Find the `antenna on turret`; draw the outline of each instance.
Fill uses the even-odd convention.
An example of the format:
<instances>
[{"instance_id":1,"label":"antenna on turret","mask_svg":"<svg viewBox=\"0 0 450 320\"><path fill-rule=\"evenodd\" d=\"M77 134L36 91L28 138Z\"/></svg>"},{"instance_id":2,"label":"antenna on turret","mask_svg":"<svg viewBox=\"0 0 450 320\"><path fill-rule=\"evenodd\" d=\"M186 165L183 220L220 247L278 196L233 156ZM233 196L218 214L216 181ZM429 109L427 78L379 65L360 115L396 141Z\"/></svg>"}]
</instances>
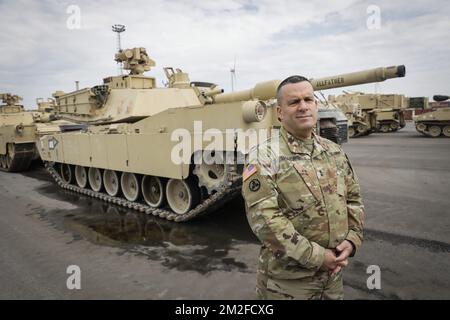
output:
<instances>
[{"instance_id":1,"label":"antenna on turret","mask_svg":"<svg viewBox=\"0 0 450 320\"><path fill-rule=\"evenodd\" d=\"M234 58L234 64L232 68L230 68L231 82L231 89L232 93L234 91L234 87L236 82L236 55Z\"/></svg>"},{"instance_id":2,"label":"antenna on turret","mask_svg":"<svg viewBox=\"0 0 450 320\"><path fill-rule=\"evenodd\" d=\"M117 24L116 24L112 26L112 31L117 33L117 47L118 53L122 52L121 45L121 39L120 34L125 31L125 25ZM123 74L122 62L118 62L118 74L121 75Z\"/></svg>"}]
</instances>

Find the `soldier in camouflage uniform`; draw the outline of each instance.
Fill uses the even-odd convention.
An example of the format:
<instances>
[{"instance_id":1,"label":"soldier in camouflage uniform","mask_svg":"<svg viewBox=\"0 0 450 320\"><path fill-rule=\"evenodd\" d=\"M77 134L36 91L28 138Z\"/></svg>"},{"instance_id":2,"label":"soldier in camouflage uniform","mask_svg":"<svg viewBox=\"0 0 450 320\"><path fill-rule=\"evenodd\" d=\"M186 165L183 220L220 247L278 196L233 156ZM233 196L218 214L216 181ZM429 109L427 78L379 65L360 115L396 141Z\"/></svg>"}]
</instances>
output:
<instances>
[{"instance_id":1,"label":"soldier in camouflage uniform","mask_svg":"<svg viewBox=\"0 0 450 320\"><path fill-rule=\"evenodd\" d=\"M317 119L317 105L312 86L305 77L293 76L283 81L277 89L278 106L277 110L282 126L277 137L273 136L250 152L248 163L244 171L242 193L245 200L247 217L253 231L262 243L257 274L257 294L260 299L343 299L343 289L342 270L348 263L348 257L354 255L361 245L363 237L364 210L357 178L346 155L340 146L315 134L314 129Z\"/></svg>"}]
</instances>

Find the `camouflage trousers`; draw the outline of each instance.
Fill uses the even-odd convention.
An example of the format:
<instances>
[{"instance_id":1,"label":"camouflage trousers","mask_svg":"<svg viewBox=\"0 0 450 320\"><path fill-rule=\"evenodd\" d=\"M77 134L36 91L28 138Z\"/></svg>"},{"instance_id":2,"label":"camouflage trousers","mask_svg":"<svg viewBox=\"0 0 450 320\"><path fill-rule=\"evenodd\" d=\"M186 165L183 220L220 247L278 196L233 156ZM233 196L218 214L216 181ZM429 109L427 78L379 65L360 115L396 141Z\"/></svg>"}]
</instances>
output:
<instances>
[{"instance_id":1,"label":"camouflage trousers","mask_svg":"<svg viewBox=\"0 0 450 320\"><path fill-rule=\"evenodd\" d=\"M314 276L297 279L273 279L262 273L257 273L257 284L256 291L259 299L278 300L294 299L299 300L343 300L343 282L342 271L335 275L331 275L326 271L318 271Z\"/></svg>"}]
</instances>

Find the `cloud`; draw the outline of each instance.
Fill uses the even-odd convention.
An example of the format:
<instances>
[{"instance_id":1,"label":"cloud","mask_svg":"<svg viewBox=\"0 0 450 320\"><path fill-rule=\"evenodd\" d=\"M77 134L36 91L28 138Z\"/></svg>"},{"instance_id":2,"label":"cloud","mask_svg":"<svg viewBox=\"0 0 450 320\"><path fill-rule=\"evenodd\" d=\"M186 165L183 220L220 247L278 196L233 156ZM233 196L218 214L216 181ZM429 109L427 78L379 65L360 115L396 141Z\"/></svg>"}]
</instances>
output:
<instances>
[{"instance_id":1,"label":"cloud","mask_svg":"<svg viewBox=\"0 0 450 320\"><path fill-rule=\"evenodd\" d=\"M2 57L0 61L0 90L23 95L26 107L33 107L35 97L46 97L58 89L69 91L74 89L74 81L79 80L82 87L99 84L104 77L116 74L116 65L113 59L116 48L115 35L110 26L117 23L126 24L127 30L122 36L123 47L141 46L146 48L158 65L148 74L157 77L159 86L164 79L163 66L179 67L190 74L192 80L216 82L226 90L230 90L230 68L236 55L237 65L237 89L246 89L260 81L283 78L292 74L302 74L312 78L395 64L405 64L408 69L406 78L389 80L377 85L379 92L402 93L412 96L431 96L437 93L449 93L450 72L448 32L450 24L447 14L450 8L448 1L438 0L429 2L413 1L286 1L249 1L235 0L197 1L64 1L0 1L2 31L0 38ZM381 29L373 30L367 29L367 7L375 3L381 10ZM69 5L77 5L81 11L81 28L72 30L66 27L71 14L66 12ZM350 89L374 92L375 86L371 84ZM326 93L340 93L340 89L327 91Z\"/></svg>"}]
</instances>

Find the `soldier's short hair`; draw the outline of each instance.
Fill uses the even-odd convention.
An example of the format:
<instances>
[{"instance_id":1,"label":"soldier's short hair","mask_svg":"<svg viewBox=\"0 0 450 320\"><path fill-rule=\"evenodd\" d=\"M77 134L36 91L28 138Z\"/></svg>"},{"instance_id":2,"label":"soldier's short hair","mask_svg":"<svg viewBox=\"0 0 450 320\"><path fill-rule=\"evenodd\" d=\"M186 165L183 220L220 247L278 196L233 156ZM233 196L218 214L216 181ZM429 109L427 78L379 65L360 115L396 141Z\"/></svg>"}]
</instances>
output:
<instances>
[{"instance_id":1,"label":"soldier's short hair","mask_svg":"<svg viewBox=\"0 0 450 320\"><path fill-rule=\"evenodd\" d=\"M286 85L288 84L292 84L301 82L305 81L311 83L310 80L303 76L297 75L292 75L283 80L278 86L276 92L277 105L281 106L281 88Z\"/></svg>"}]
</instances>

